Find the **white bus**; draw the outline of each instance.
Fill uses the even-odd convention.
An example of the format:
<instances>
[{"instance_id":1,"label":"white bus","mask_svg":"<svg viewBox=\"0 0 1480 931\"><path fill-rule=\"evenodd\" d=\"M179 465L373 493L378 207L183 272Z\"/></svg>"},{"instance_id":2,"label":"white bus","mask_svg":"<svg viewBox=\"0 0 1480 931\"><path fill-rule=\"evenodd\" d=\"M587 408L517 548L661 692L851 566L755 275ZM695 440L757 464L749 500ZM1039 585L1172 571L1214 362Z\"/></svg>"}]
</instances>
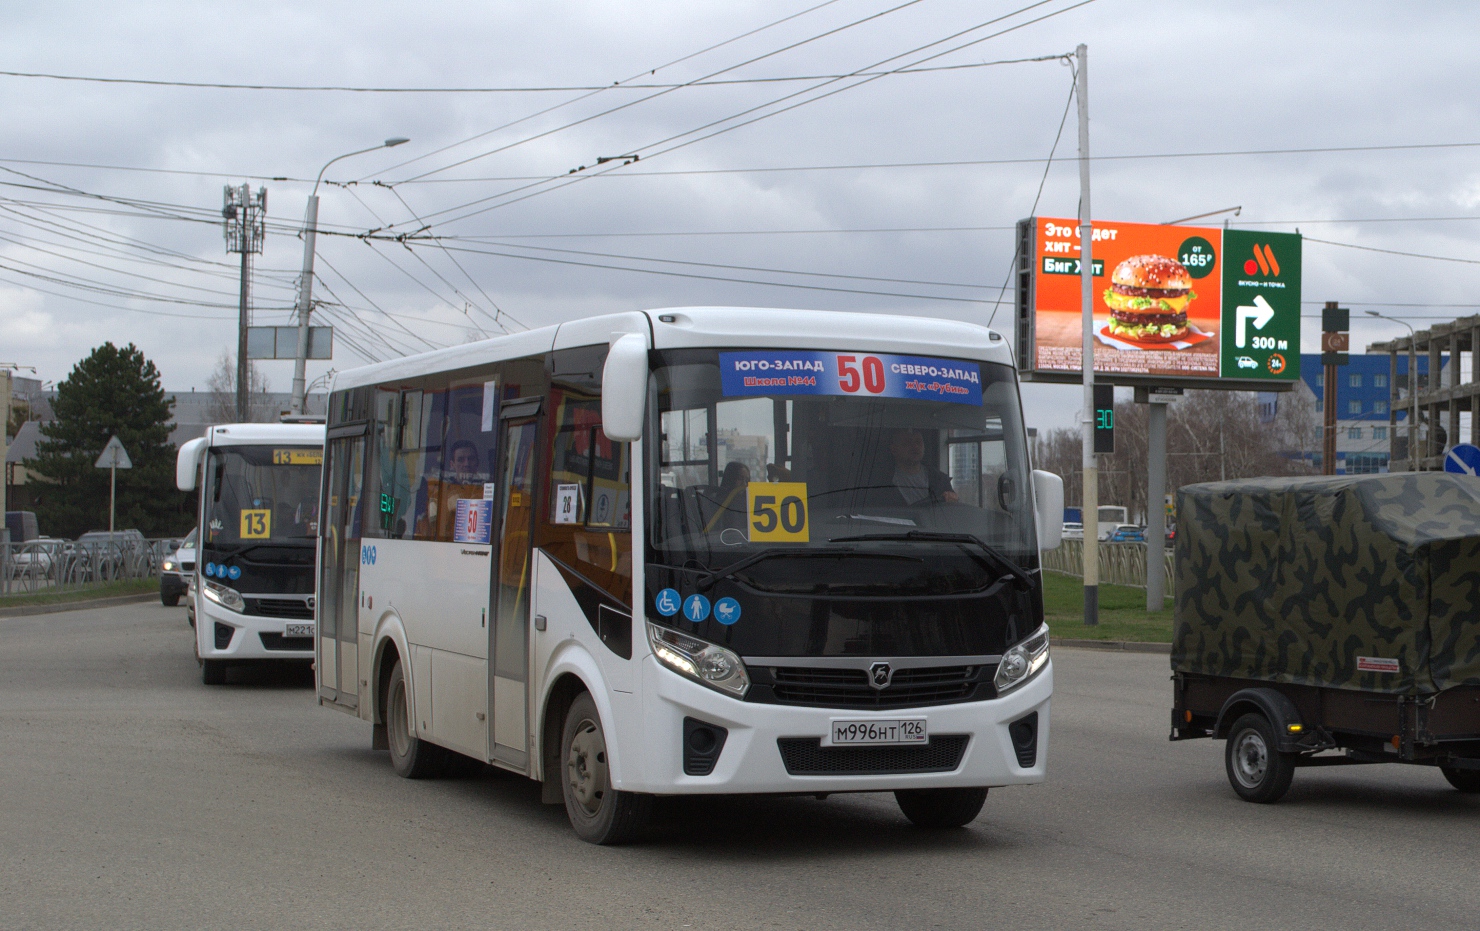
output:
<instances>
[{"instance_id":1,"label":"white bus","mask_svg":"<svg viewBox=\"0 0 1480 931\"><path fill-rule=\"evenodd\" d=\"M223 685L229 666L251 661L312 660L314 656L314 591L324 433L323 425L242 423L209 427L205 436L183 443L177 455L177 486L184 491L200 489L197 517L198 535L195 582L187 594L192 600L197 657L205 685Z\"/></svg>"},{"instance_id":2,"label":"white bus","mask_svg":"<svg viewBox=\"0 0 1480 931\"><path fill-rule=\"evenodd\" d=\"M563 804L579 836L594 843L622 842L639 830L654 795L894 791L906 816L924 826L962 825L978 815L989 788L1044 780L1052 680L1039 574L1040 547L1057 545L1063 501L1058 477L1030 471L1015 370L1005 340L980 326L931 319L803 311L685 308L593 318L340 373L331 391L320 554L317 673L320 701L374 723L374 742L407 778L434 776L458 753L541 780L546 803Z\"/></svg>"}]
</instances>

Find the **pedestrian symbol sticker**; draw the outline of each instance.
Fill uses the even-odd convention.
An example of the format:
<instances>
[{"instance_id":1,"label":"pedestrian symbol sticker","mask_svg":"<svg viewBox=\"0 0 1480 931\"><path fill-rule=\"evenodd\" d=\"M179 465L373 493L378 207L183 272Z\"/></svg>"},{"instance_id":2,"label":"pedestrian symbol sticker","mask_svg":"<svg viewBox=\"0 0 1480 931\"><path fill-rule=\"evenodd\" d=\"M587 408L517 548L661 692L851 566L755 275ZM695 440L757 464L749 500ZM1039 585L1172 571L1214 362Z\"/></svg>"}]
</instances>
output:
<instances>
[{"instance_id":1,"label":"pedestrian symbol sticker","mask_svg":"<svg viewBox=\"0 0 1480 931\"><path fill-rule=\"evenodd\" d=\"M741 607L738 601L731 597L724 597L715 602L713 609L714 618L720 623L726 625L734 624L741 617Z\"/></svg>"},{"instance_id":2,"label":"pedestrian symbol sticker","mask_svg":"<svg viewBox=\"0 0 1480 931\"><path fill-rule=\"evenodd\" d=\"M678 592L671 588L665 588L658 593L655 599L655 607L659 614L665 617L670 617L677 614L682 604L682 600Z\"/></svg>"},{"instance_id":3,"label":"pedestrian symbol sticker","mask_svg":"<svg viewBox=\"0 0 1480 931\"><path fill-rule=\"evenodd\" d=\"M683 605L683 612L686 619L696 623L706 620L710 613L711 606L709 601L705 596L698 594L693 594L686 599Z\"/></svg>"}]
</instances>

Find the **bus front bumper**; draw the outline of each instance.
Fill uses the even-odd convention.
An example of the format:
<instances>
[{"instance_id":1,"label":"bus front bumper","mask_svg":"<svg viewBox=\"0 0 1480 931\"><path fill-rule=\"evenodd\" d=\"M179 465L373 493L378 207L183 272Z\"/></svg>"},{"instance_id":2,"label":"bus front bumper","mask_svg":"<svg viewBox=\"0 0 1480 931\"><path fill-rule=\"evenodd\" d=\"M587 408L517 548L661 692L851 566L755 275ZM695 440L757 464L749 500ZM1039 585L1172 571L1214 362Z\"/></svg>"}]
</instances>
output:
<instances>
[{"instance_id":1,"label":"bus front bumper","mask_svg":"<svg viewBox=\"0 0 1480 931\"><path fill-rule=\"evenodd\" d=\"M650 655L643 660L644 697L640 766L623 768L633 774L618 788L660 794L765 793L820 793L954 787L990 787L1042 783L1046 776L1053 669L1051 661L1032 679L1001 697L990 700L881 711L804 707L744 702L712 690L667 669ZM896 721L925 719L934 754L926 747L891 745L860 753L851 748L826 746L833 721ZM727 730L709 775L688 775L685 771L685 719ZM1023 747L1030 728L1031 751Z\"/></svg>"},{"instance_id":2,"label":"bus front bumper","mask_svg":"<svg viewBox=\"0 0 1480 931\"><path fill-rule=\"evenodd\" d=\"M314 624L310 621L292 620L237 613L198 594L196 633L199 656L203 659L233 661L244 660L314 660L313 637L287 637L288 624Z\"/></svg>"}]
</instances>

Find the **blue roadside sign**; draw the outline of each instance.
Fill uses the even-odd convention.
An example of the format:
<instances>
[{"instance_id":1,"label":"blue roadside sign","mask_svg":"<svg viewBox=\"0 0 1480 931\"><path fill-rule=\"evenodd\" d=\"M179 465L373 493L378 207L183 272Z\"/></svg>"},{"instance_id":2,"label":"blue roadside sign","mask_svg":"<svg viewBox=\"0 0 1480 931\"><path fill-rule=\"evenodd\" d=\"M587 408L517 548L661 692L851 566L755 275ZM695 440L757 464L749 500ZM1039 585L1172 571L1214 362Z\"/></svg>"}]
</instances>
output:
<instances>
[{"instance_id":1,"label":"blue roadside sign","mask_svg":"<svg viewBox=\"0 0 1480 931\"><path fill-rule=\"evenodd\" d=\"M1456 444L1449 451L1445 458L1444 467L1446 472L1473 476L1480 475L1480 448L1472 444Z\"/></svg>"}]
</instances>

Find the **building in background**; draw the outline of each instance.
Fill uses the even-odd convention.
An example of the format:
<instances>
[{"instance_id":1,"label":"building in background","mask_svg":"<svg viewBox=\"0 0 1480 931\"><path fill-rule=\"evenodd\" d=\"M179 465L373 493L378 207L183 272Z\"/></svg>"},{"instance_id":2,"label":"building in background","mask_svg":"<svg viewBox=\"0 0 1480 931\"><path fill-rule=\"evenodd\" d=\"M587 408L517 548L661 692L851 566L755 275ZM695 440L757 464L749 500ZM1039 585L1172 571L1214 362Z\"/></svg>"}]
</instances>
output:
<instances>
[{"instance_id":1,"label":"building in background","mask_svg":"<svg viewBox=\"0 0 1480 931\"><path fill-rule=\"evenodd\" d=\"M1407 412L1400 403L1394 423L1391 408L1393 392L1390 355L1385 353L1350 354L1350 363L1337 369L1337 474L1359 474L1389 472L1390 457L1406 458L1406 436ZM1301 354L1301 380L1293 390L1313 396L1316 424L1314 448L1290 451L1309 462L1315 472L1321 469L1320 427L1324 416L1324 371L1320 354ZM1397 359L1398 388L1402 399L1407 397L1407 357L1400 354ZM1429 359L1421 356L1417 360L1420 388L1426 384Z\"/></svg>"}]
</instances>

